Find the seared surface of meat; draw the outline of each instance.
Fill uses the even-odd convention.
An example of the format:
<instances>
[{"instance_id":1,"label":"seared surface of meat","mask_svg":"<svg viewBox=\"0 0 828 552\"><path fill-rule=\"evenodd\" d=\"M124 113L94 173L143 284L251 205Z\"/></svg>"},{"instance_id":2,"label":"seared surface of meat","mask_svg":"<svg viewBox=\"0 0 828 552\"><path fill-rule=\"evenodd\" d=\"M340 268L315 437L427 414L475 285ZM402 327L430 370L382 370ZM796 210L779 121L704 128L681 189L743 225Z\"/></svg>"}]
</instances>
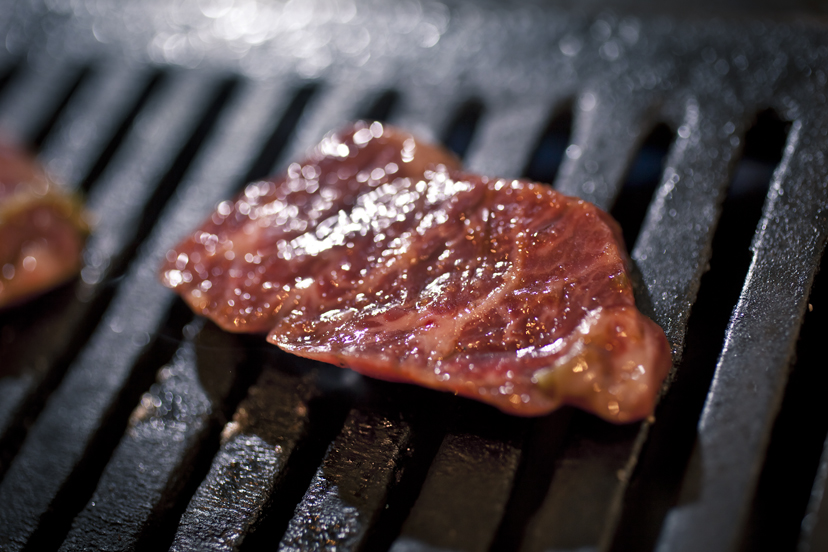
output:
<instances>
[{"instance_id":1,"label":"seared surface of meat","mask_svg":"<svg viewBox=\"0 0 828 552\"><path fill-rule=\"evenodd\" d=\"M661 329L635 309L619 227L608 215L592 205L537 184L463 174L455 169L453 159L379 123L363 124L324 139L305 164L292 164L283 181L251 183L235 203L223 202L204 227L168 256L162 280L183 294L190 304L230 330L270 332L269 341L295 354L345 366L381 379L416 383L481 400L513 414L540 415L567 403L614 421L628 421L648 415L670 363L670 349Z\"/></svg>"},{"instance_id":2,"label":"seared surface of meat","mask_svg":"<svg viewBox=\"0 0 828 552\"><path fill-rule=\"evenodd\" d=\"M88 230L79 202L63 193L46 175L27 154L12 146L0 142L0 308L17 303L68 280L80 270L82 249Z\"/></svg>"}]
</instances>

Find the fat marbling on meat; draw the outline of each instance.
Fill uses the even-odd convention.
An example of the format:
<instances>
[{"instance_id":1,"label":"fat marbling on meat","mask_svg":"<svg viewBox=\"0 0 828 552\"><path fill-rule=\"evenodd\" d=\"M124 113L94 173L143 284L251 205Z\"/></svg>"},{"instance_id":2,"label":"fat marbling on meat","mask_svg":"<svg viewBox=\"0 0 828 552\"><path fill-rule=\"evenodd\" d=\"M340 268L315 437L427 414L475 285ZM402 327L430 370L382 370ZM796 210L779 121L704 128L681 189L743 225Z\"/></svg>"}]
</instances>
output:
<instances>
[{"instance_id":1,"label":"fat marbling on meat","mask_svg":"<svg viewBox=\"0 0 828 552\"><path fill-rule=\"evenodd\" d=\"M168 252L162 278L166 285L178 291L195 311L212 319L224 329L237 332L264 333L270 331L280 317L281 307L291 292L326 259L348 249L347 244L328 244L327 250L310 254L296 251L293 242L319 233L329 226L331 219L351 210L360 196L398 179L419 179L429 163L440 163L448 167L460 167L453 156L429 145L416 142L410 135L376 124L358 125L347 132L329 135L314 149L303 163L292 163L281 178L250 183L236 200L222 202L204 225L173 251Z\"/></svg>"},{"instance_id":2,"label":"fat marbling on meat","mask_svg":"<svg viewBox=\"0 0 828 552\"><path fill-rule=\"evenodd\" d=\"M61 190L26 152L5 142L0 142L0 308L15 304L66 281L78 273L81 267L81 254L89 228L84 218L79 201Z\"/></svg>"},{"instance_id":3,"label":"fat marbling on meat","mask_svg":"<svg viewBox=\"0 0 828 552\"><path fill-rule=\"evenodd\" d=\"M205 225L169 254L161 275L164 282L181 293L194 309L232 331L269 332L268 339L286 351L349 368L385 380L415 383L481 400L515 415L541 415L567 403L620 423L650 415L661 383L670 366L670 350L661 328L636 310L619 226L610 216L587 202L561 194L541 184L462 173L451 156L380 123L357 123L354 127L326 137L305 162L292 164L283 178L250 184L235 202L222 202Z\"/></svg>"}]
</instances>

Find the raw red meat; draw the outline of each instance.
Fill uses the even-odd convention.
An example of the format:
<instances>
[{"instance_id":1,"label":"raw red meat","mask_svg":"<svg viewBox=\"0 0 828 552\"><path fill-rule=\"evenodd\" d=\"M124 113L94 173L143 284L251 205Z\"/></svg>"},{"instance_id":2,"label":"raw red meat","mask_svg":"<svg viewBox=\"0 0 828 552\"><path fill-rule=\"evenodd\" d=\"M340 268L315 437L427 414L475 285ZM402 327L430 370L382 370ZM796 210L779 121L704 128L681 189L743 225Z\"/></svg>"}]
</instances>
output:
<instances>
[{"instance_id":1,"label":"raw red meat","mask_svg":"<svg viewBox=\"0 0 828 552\"><path fill-rule=\"evenodd\" d=\"M408 134L379 125L359 123L345 132L328 135L310 154L305 162L291 164L282 178L251 183L236 200L222 202L207 222L187 240L169 253L162 274L163 282L180 293L194 310L209 317L226 330L238 332L269 332L280 316L280 308L291 291L309 275L317 273L319 264L349 247L345 243L319 242L312 251L295 244L319 234L331 225L331 216L349 212L359 197L399 179L420 178L429 164L438 163L448 167L458 167L459 163L453 156L429 145L417 142Z\"/></svg>"},{"instance_id":2,"label":"raw red meat","mask_svg":"<svg viewBox=\"0 0 828 552\"><path fill-rule=\"evenodd\" d=\"M381 379L416 383L482 400L512 414L540 415L568 403L617 422L636 420L651 413L657 392L670 366L670 349L661 329L635 309L619 227L608 215L587 202L557 193L544 185L463 174L451 167L451 159L416 147L419 165L393 171L386 170L389 156L401 166L401 134L374 122L326 138L305 165L293 165L283 182L253 184L235 204L225 203L201 231L170 254L163 280L173 287L182 288L189 302L224 326L247 331L270 331L269 341L295 354L345 366ZM300 175L306 166L314 166L312 182L331 182L307 187ZM375 174L378 179L351 178L344 186L341 175ZM328 189L338 190L335 202L321 199ZM343 143L348 149L349 157L333 155ZM304 195L292 196L280 190L301 189Z\"/></svg>"},{"instance_id":3,"label":"raw red meat","mask_svg":"<svg viewBox=\"0 0 828 552\"><path fill-rule=\"evenodd\" d=\"M61 191L46 175L33 159L19 149L0 142L0 308L17 303L68 280L80 271L82 250L88 230L79 202Z\"/></svg>"}]
</instances>

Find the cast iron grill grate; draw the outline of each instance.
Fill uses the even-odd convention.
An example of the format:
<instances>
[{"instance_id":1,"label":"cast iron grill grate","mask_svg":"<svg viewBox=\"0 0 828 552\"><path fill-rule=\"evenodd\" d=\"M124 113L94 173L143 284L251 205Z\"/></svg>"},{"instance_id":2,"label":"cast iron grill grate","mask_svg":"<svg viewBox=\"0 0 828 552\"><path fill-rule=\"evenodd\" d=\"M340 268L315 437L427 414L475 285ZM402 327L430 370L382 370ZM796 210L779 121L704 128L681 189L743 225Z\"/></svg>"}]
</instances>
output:
<instances>
[{"instance_id":1,"label":"cast iron grill grate","mask_svg":"<svg viewBox=\"0 0 828 552\"><path fill-rule=\"evenodd\" d=\"M823 381L816 359L823 324L821 285L809 299L826 237L828 29L815 23L623 17L608 13L587 17L527 4L309 2L305 7L247 1L175 5L3 2L5 50L0 49L0 129L37 150L41 162L71 188L84 192L97 223L79 280L0 316L0 549L172 549L520 550L717 550L821 547L828 525L821 505L828 461L821 456L828 420L815 404ZM481 405L421 389L386 384L281 354L258 339L228 335L193 315L156 281L156 270L167 251L220 201L296 156L325 132L357 117L385 119L447 144L475 171L541 179L614 211L624 225L636 266L640 307L664 327L673 346L675 371L653 420L616 428L568 408L538 420L513 419Z\"/></svg>"}]
</instances>

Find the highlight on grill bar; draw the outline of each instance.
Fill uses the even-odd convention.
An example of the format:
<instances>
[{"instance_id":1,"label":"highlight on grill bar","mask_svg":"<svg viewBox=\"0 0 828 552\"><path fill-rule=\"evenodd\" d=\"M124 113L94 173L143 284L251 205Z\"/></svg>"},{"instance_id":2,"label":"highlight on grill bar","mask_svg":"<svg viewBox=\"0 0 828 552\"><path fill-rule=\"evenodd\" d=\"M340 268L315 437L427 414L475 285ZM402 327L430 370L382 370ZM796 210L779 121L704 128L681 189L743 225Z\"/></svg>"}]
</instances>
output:
<instances>
[{"instance_id":1,"label":"highlight on grill bar","mask_svg":"<svg viewBox=\"0 0 828 552\"><path fill-rule=\"evenodd\" d=\"M511 550L821 550L828 544L828 516L824 503L828 468L821 341L827 322L825 273L819 273L828 225L828 108L828 22L807 4L759 5L752 15L716 2L722 17L675 5L655 9L643 0L606 8L600 1L573 3L366 0L152 2L0 0L0 132L32 149L50 173L84 197L96 221L79 278L29 303L0 312L0 549L5 550ZM249 182L280 170L327 132L359 117L387 121L450 147L473 172L536 179L612 211L622 225L631 255L638 307L666 330L675 363L653 418L618 427L568 407L538 419L513 418L482 404L424 389L375 381L344 370L285 355L256 336L229 335L195 315L158 283L156 273L167 252L213 209Z\"/></svg>"}]
</instances>

